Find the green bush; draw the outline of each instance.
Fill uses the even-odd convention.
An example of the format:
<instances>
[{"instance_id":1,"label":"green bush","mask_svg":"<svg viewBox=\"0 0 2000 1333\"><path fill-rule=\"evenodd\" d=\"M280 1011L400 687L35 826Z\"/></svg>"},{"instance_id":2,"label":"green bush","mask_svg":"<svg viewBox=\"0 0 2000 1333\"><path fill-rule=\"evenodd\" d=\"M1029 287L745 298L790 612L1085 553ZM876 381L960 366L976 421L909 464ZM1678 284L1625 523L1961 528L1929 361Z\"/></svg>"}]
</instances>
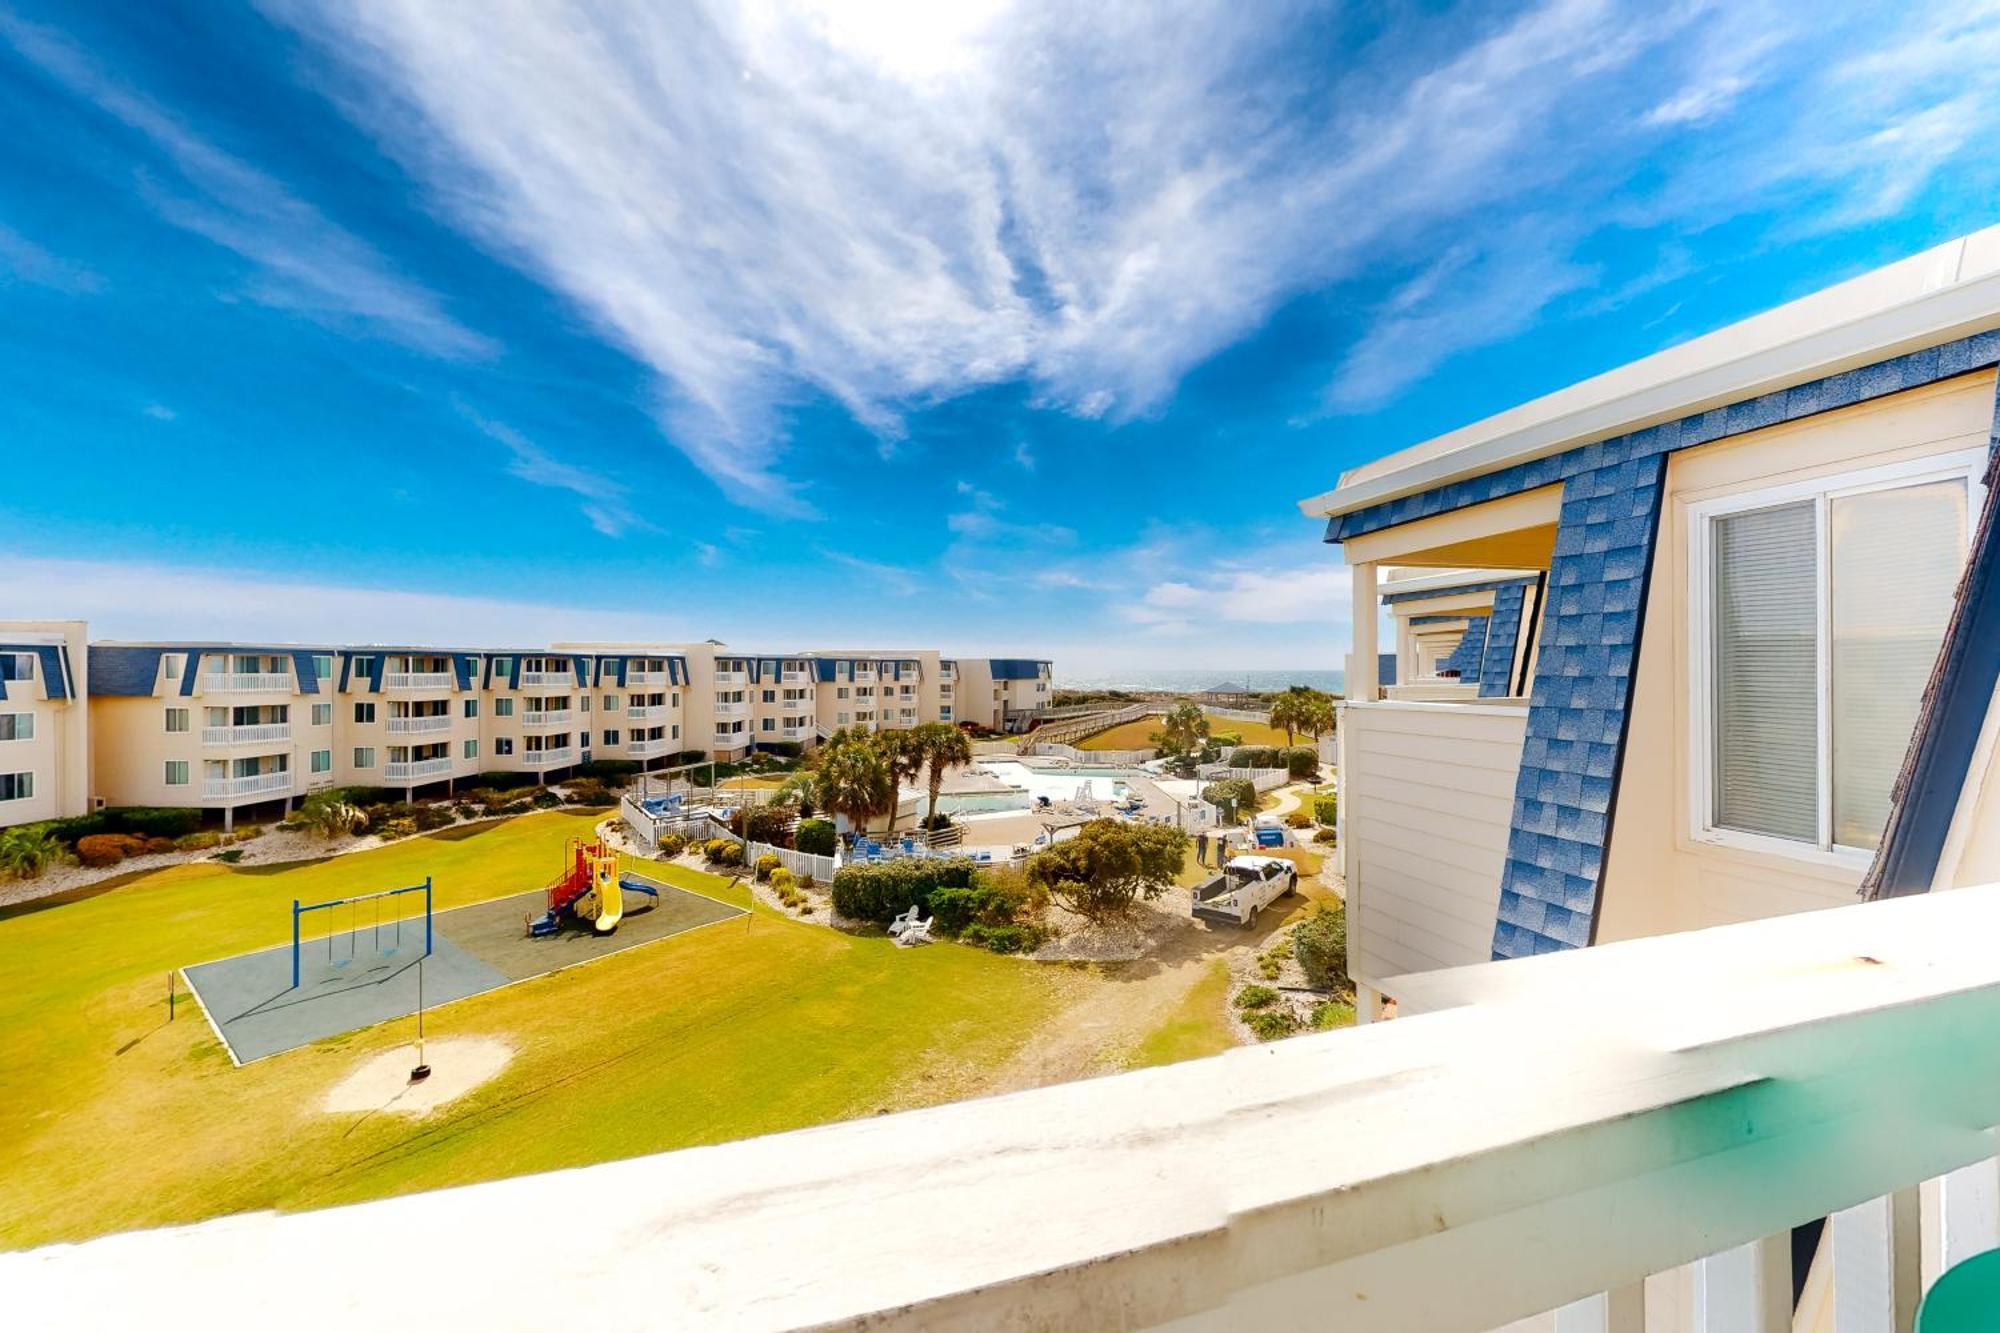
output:
<instances>
[{"instance_id":1,"label":"green bush","mask_svg":"<svg viewBox=\"0 0 2000 1333\"><path fill-rule=\"evenodd\" d=\"M796 891L794 877L789 869L779 866L771 871L769 875L769 882L772 888L788 898Z\"/></svg>"},{"instance_id":2,"label":"green bush","mask_svg":"<svg viewBox=\"0 0 2000 1333\"><path fill-rule=\"evenodd\" d=\"M1310 1025L1313 1031L1323 1031L1354 1025L1355 1011L1351 1004L1329 1000L1317 1004L1311 1013Z\"/></svg>"},{"instance_id":3,"label":"green bush","mask_svg":"<svg viewBox=\"0 0 2000 1333\"><path fill-rule=\"evenodd\" d=\"M432 831L450 826L456 817L448 806L441 804L424 804L418 806L413 818L415 826L419 831Z\"/></svg>"},{"instance_id":4,"label":"green bush","mask_svg":"<svg viewBox=\"0 0 2000 1333\"><path fill-rule=\"evenodd\" d=\"M988 925L975 922L965 927L958 939L968 945L985 948L998 954L1011 954L1031 952L1040 947L1046 937L1039 927L1018 924Z\"/></svg>"},{"instance_id":5,"label":"green bush","mask_svg":"<svg viewBox=\"0 0 2000 1333\"><path fill-rule=\"evenodd\" d=\"M1268 1008L1245 1013L1244 1022L1260 1040L1267 1041L1283 1038L1297 1032L1299 1022L1288 1008Z\"/></svg>"},{"instance_id":6,"label":"green bush","mask_svg":"<svg viewBox=\"0 0 2000 1333\"><path fill-rule=\"evenodd\" d=\"M925 830L934 831L950 828L954 825L950 815L941 811L934 815L927 816L921 820L919 826Z\"/></svg>"},{"instance_id":7,"label":"green bush","mask_svg":"<svg viewBox=\"0 0 2000 1333\"><path fill-rule=\"evenodd\" d=\"M1274 1005L1280 998L1278 992L1267 986L1251 984L1239 991L1234 1000L1235 1006L1240 1010L1264 1009Z\"/></svg>"},{"instance_id":8,"label":"green bush","mask_svg":"<svg viewBox=\"0 0 2000 1333\"><path fill-rule=\"evenodd\" d=\"M454 817L460 821L471 820L477 817L479 813L478 809L472 804L462 801L451 807Z\"/></svg>"},{"instance_id":9,"label":"green bush","mask_svg":"<svg viewBox=\"0 0 2000 1333\"><path fill-rule=\"evenodd\" d=\"M1318 823L1325 826L1333 826L1338 822L1338 793L1325 793L1316 796L1312 806L1314 815Z\"/></svg>"},{"instance_id":10,"label":"green bush","mask_svg":"<svg viewBox=\"0 0 2000 1333\"><path fill-rule=\"evenodd\" d=\"M202 823L202 811L198 809L142 807L113 808L103 812L110 831L145 837L177 837L200 830Z\"/></svg>"},{"instance_id":11,"label":"green bush","mask_svg":"<svg viewBox=\"0 0 2000 1333\"><path fill-rule=\"evenodd\" d=\"M217 852L213 859L219 862L232 865L241 861L246 854L242 848L230 848Z\"/></svg>"},{"instance_id":12,"label":"green bush","mask_svg":"<svg viewBox=\"0 0 2000 1333\"><path fill-rule=\"evenodd\" d=\"M771 881L775 872L782 868L783 863L779 857L771 853L765 853L757 858L754 866L755 876L759 882Z\"/></svg>"},{"instance_id":13,"label":"green bush","mask_svg":"<svg viewBox=\"0 0 2000 1333\"><path fill-rule=\"evenodd\" d=\"M576 777L563 783L563 795L570 804L588 806L600 806L614 803L611 792L603 780L587 777Z\"/></svg>"},{"instance_id":14,"label":"green bush","mask_svg":"<svg viewBox=\"0 0 2000 1333\"><path fill-rule=\"evenodd\" d=\"M1226 748L1240 745L1242 741L1242 736L1240 732L1230 731L1212 732L1209 739L1212 744L1218 747Z\"/></svg>"},{"instance_id":15,"label":"green bush","mask_svg":"<svg viewBox=\"0 0 2000 1333\"><path fill-rule=\"evenodd\" d=\"M704 857L710 864L718 866L742 866L744 858L744 848L742 843L729 838L712 838L704 844L703 851Z\"/></svg>"},{"instance_id":16,"label":"green bush","mask_svg":"<svg viewBox=\"0 0 2000 1333\"><path fill-rule=\"evenodd\" d=\"M842 867L834 874L832 896L835 909L843 917L886 925L895 916L918 904L929 906L933 892L945 888L967 888L973 884L974 863L964 858L938 859L907 859Z\"/></svg>"},{"instance_id":17,"label":"green bush","mask_svg":"<svg viewBox=\"0 0 2000 1333\"><path fill-rule=\"evenodd\" d=\"M222 842L222 834L216 830L205 830L185 835L175 840L177 850L205 850L220 846Z\"/></svg>"},{"instance_id":18,"label":"green bush","mask_svg":"<svg viewBox=\"0 0 2000 1333\"><path fill-rule=\"evenodd\" d=\"M1293 748L1285 752L1285 762L1283 766L1287 768L1289 777L1295 780L1308 780L1317 778L1319 771L1319 758L1316 748L1302 746Z\"/></svg>"},{"instance_id":19,"label":"green bush","mask_svg":"<svg viewBox=\"0 0 2000 1333\"><path fill-rule=\"evenodd\" d=\"M817 887L816 877L809 873L800 875L797 879L798 887L805 890L810 890Z\"/></svg>"},{"instance_id":20,"label":"green bush","mask_svg":"<svg viewBox=\"0 0 2000 1333\"><path fill-rule=\"evenodd\" d=\"M1225 818L1245 816L1255 811L1258 798L1253 782L1246 778L1229 778L1212 782L1202 789L1200 799L1225 811Z\"/></svg>"},{"instance_id":21,"label":"green bush","mask_svg":"<svg viewBox=\"0 0 2000 1333\"><path fill-rule=\"evenodd\" d=\"M0 876L24 879L36 878L68 854L61 840L46 824L20 826L0 832Z\"/></svg>"},{"instance_id":22,"label":"green bush","mask_svg":"<svg viewBox=\"0 0 2000 1333\"><path fill-rule=\"evenodd\" d=\"M750 841L777 846L785 845L790 841L787 831L791 813L782 807L763 805L742 806L733 812L728 822L732 832Z\"/></svg>"},{"instance_id":23,"label":"green bush","mask_svg":"<svg viewBox=\"0 0 2000 1333\"><path fill-rule=\"evenodd\" d=\"M622 787L628 785L629 778L638 773L642 766L638 760L594 760L577 766L574 772L578 778L597 780L611 787Z\"/></svg>"},{"instance_id":24,"label":"green bush","mask_svg":"<svg viewBox=\"0 0 2000 1333\"><path fill-rule=\"evenodd\" d=\"M1308 985L1319 990L1346 990L1350 984L1347 970L1347 931L1343 905L1337 902L1323 905L1291 931L1293 954L1305 976Z\"/></svg>"},{"instance_id":25,"label":"green bush","mask_svg":"<svg viewBox=\"0 0 2000 1333\"><path fill-rule=\"evenodd\" d=\"M794 835L794 845L798 851L817 855L830 856L836 851L837 837L834 824L827 819L812 818L801 820Z\"/></svg>"},{"instance_id":26,"label":"green bush","mask_svg":"<svg viewBox=\"0 0 2000 1333\"><path fill-rule=\"evenodd\" d=\"M658 840L658 854L665 858L676 858L685 851L689 841L687 837L679 833L671 833L662 834Z\"/></svg>"},{"instance_id":27,"label":"green bush","mask_svg":"<svg viewBox=\"0 0 2000 1333\"><path fill-rule=\"evenodd\" d=\"M417 833L419 827L414 816L386 819L372 829L377 835L386 840L391 840L409 837Z\"/></svg>"},{"instance_id":28,"label":"green bush","mask_svg":"<svg viewBox=\"0 0 2000 1333\"><path fill-rule=\"evenodd\" d=\"M73 850L77 842L83 837L114 831L103 811L89 814L52 820L38 826L44 828L66 847Z\"/></svg>"},{"instance_id":29,"label":"green bush","mask_svg":"<svg viewBox=\"0 0 2000 1333\"><path fill-rule=\"evenodd\" d=\"M562 804L562 798L554 790L543 788L534 793L529 799L529 803L535 808L542 809L556 808Z\"/></svg>"}]
</instances>

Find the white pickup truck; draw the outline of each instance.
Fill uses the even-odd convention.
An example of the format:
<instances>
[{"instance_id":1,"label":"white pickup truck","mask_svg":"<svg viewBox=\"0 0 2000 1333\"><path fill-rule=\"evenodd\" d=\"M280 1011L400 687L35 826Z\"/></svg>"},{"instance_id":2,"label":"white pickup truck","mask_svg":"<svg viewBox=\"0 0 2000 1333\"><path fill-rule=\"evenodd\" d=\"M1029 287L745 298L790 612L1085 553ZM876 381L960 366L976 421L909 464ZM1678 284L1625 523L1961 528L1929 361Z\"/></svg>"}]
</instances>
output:
<instances>
[{"instance_id":1,"label":"white pickup truck","mask_svg":"<svg viewBox=\"0 0 2000 1333\"><path fill-rule=\"evenodd\" d=\"M1262 908L1297 889L1297 870L1293 863L1282 858L1243 854L1228 860L1221 873L1193 888L1192 914L1198 918L1249 927Z\"/></svg>"}]
</instances>

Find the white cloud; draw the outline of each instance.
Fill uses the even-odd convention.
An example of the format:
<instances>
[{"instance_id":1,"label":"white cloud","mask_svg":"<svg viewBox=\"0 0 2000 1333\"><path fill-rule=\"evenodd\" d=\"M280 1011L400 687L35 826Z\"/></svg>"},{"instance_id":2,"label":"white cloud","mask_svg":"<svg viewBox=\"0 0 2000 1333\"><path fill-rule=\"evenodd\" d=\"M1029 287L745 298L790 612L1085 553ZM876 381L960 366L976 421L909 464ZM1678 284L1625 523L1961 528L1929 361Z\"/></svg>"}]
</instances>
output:
<instances>
[{"instance_id":1,"label":"white cloud","mask_svg":"<svg viewBox=\"0 0 2000 1333\"><path fill-rule=\"evenodd\" d=\"M1323 628L1350 619L1351 587L1348 570L1335 558L1301 566L1230 569L1213 575L1163 580L1149 585L1139 599L1123 607L1125 617L1136 624L1185 631L1219 623Z\"/></svg>"},{"instance_id":2,"label":"white cloud","mask_svg":"<svg viewBox=\"0 0 2000 1333\"><path fill-rule=\"evenodd\" d=\"M160 403L150 403L141 408L141 414L151 419L163 422L170 422L176 420L178 414L172 409Z\"/></svg>"},{"instance_id":3,"label":"white cloud","mask_svg":"<svg viewBox=\"0 0 2000 1333\"><path fill-rule=\"evenodd\" d=\"M10 279L73 294L92 293L103 289L102 277L85 266L64 260L12 228L0 224L0 287Z\"/></svg>"},{"instance_id":4,"label":"white cloud","mask_svg":"<svg viewBox=\"0 0 2000 1333\"><path fill-rule=\"evenodd\" d=\"M485 356L497 350L491 340L464 327L445 313L435 294L396 273L380 254L269 176L213 146L163 110L98 70L80 51L55 34L0 11L0 37L51 78L152 143L180 179L171 186L142 173L137 187L163 219L235 252L256 265L260 277L247 294L261 302L336 322L349 322L418 349L449 356ZM0 237L0 258L6 258L4 237Z\"/></svg>"},{"instance_id":5,"label":"white cloud","mask_svg":"<svg viewBox=\"0 0 2000 1333\"><path fill-rule=\"evenodd\" d=\"M461 405L460 412L481 432L505 446L510 456L509 473L532 484L567 491L583 499L581 510L593 527L606 537L620 537L633 528L653 527L632 512L623 486L582 467L556 459L512 427L482 417Z\"/></svg>"},{"instance_id":6,"label":"white cloud","mask_svg":"<svg viewBox=\"0 0 2000 1333\"><path fill-rule=\"evenodd\" d=\"M922 588L922 580L916 572L901 566L871 560L823 547L815 548L820 556L867 578L880 590L899 597L912 596Z\"/></svg>"}]
</instances>

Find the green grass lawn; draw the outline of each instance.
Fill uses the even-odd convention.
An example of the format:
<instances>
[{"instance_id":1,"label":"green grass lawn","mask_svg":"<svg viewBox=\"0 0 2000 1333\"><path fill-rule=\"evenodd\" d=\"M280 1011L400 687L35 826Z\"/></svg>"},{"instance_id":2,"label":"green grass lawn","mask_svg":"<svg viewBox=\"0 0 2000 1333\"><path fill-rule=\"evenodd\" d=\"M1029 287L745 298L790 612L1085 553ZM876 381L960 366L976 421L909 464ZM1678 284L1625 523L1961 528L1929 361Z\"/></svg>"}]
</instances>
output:
<instances>
[{"instance_id":1,"label":"green grass lawn","mask_svg":"<svg viewBox=\"0 0 2000 1333\"><path fill-rule=\"evenodd\" d=\"M963 1075L1001 1063L1064 1002L1056 973L963 947L898 950L885 938L847 936L763 910L432 1010L428 1036L494 1036L516 1047L515 1059L498 1078L425 1119L321 1112L321 1097L368 1055L411 1039L410 1023L397 1021L235 1068L184 989L177 1022L167 1024L166 974L178 966L286 942L291 899L317 900L434 879L439 909L542 886L558 872L567 839L589 833L599 813L550 812L398 842L384 849L287 867L196 862L0 913L0 1245L15 1247L251 1209L318 1206L649 1153L942 1100L964 1091ZM647 862L646 874L744 906L749 896L730 880Z\"/></svg>"},{"instance_id":2,"label":"green grass lawn","mask_svg":"<svg viewBox=\"0 0 2000 1333\"><path fill-rule=\"evenodd\" d=\"M1160 729L1161 718L1147 717L1123 724L1075 743L1076 748L1086 750L1123 750L1148 748L1151 744L1149 737ZM1232 733L1240 735L1245 745L1284 745L1285 733L1260 721L1239 720L1206 713L1213 733ZM1298 738L1303 743L1309 738Z\"/></svg>"},{"instance_id":3,"label":"green grass lawn","mask_svg":"<svg viewBox=\"0 0 2000 1333\"><path fill-rule=\"evenodd\" d=\"M1227 1021L1226 1008L1230 983L1227 963L1218 958L1156 1028L1126 1052L1120 1064L1127 1069L1150 1067L1216 1055L1237 1044Z\"/></svg>"}]
</instances>

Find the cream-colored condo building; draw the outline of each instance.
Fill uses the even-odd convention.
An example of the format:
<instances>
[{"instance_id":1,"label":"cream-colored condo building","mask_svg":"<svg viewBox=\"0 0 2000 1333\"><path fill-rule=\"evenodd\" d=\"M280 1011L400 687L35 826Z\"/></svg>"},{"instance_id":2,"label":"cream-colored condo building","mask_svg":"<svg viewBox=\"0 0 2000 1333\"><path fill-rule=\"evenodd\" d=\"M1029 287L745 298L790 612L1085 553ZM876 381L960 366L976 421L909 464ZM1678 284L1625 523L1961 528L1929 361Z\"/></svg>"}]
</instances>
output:
<instances>
[{"instance_id":1,"label":"cream-colored condo building","mask_svg":"<svg viewBox=\"0 0 2000 1333\"><path fill-rule=\"evenodd\" d=\"M937 652L836 651L746 655L714 642L686 645L569 643L545 648L463 650L429 647L87 642L85 622L0 622L0 828L110 806L197 806L218 810L227 826L244 807L287 803L318 790L346 785L438 790L492 771L555 777L590 761L625 760L656 769L681 756L739 759L757 748L809 748L843 726L884 731L940 721L998 731L1019 730L1049 701L1051 665L1043 659L943 659Z\"/></svg>"}]
</instances>

